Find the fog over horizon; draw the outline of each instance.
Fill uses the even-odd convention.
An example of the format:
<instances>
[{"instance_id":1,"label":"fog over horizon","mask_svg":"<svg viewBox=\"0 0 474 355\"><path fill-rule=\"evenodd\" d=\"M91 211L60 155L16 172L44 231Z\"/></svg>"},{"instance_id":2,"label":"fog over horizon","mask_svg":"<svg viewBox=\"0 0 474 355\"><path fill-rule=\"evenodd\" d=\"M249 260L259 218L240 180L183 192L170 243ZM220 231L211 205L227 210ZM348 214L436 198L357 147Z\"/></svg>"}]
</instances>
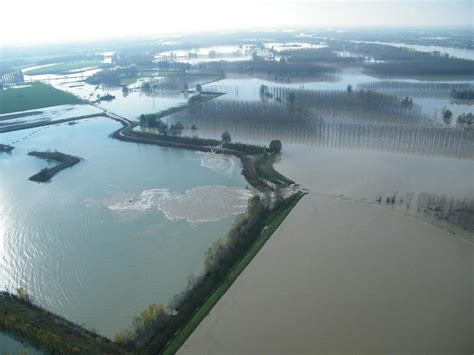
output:
<instances>
[{"instance_id":1,"label":"fog over horizon","mask_svg":"<svg viewBox=\"0 0 474 355\"><path fill-rule=\"evenodd\" d=\"M162 3L139 0L127 5L106 1L98 2L91 0L83 0L80 6L71 6L71 3L57 0L47 0L40 2L29 0L5 1L1 7L4 15L0 24L0 46L19 46L123 38L134 38L142 36L178 34L182 33L247 30L290 29L315 28L321 29L354 28L423 28L429 27L452 28L473 27L474 19L473 1L459 0L454 1L440 0L417 1L407 0L389 0L377 1L355 0L328 1L310 0L252 0L230 1L204 0L199 2L184 0ZM29 24L21 27L19 22Z\"/></svg>"}]
</instances>

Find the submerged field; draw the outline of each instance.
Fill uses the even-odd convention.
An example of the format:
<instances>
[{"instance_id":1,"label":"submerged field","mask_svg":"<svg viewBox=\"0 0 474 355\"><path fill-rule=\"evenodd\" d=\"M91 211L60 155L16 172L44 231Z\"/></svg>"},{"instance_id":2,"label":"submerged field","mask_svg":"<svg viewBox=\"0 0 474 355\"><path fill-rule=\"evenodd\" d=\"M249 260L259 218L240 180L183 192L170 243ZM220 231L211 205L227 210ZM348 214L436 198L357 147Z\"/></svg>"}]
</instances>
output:
<instances>
[{"instance_id":1,"label":"submerged field","mask_svg":"<svg viewBox=\"0 0 474 355\"><path fill-rule=\"evenodd\" d=\"M54 88L41 82L33 82L16 87L0 90L0 114L13 113L11 112L23 111L54 106L70 104L81 104L82 102L72 95Z\"/></svg>"},{"instance_id":2,"label":"submerged field","mask_svg":"<svg viewBox=\"0 0 474 355\"><path fill-rule=\"evenodd\" d=\"M472 101L453 99L451 91L472 89L472 78L463 77L473 63L464 60L409 51L388 45L319 38L267 39L275 34L265 33L260 44L183 49L178 43L176 52L152 49L139 54L123 51L106 70L68 71L94 65L80 60L28 70L26 80L44 80L13 89L0 91L1 108L0 131L29 122L52 123L59 118L108 111L134 121L135 133L158 134L168 124L165 141L180 141L172 135L213 139L213 147L219 147L221 134L228 130L233 141L265 146L276 138L284 144L275 166L283 175L301 184L307 193L278 228L249 264L238 278L235 273L224 279L222 285L171 344L173 352L184 342L179 353L395 353L468 353L472 348L472 274L474 210L474 133L471 123L457 121L457 117L474 113ZM203 271L204 252L231 229L237 214L245 210L248 198L255 193L241 175L240 161L228 156L122 142L108 137L120 124L103 117L66 124L0 134L0 143L15 149L0 156L0 289L25 288L37 304L111 338L134 323L134 317L151 304L167 304ZM27 155L33 151L59 150L85 159L80 164L57 175L50 184L33 184L27 177L52 165ZM161 125L139 125L141 114L161 118ZM199 102L199 91L220 93L210 100ZM72 106L81 102L70 93L95 105ZM10 340L7 349L23 350Z\"/></svg>"}]
</instances>

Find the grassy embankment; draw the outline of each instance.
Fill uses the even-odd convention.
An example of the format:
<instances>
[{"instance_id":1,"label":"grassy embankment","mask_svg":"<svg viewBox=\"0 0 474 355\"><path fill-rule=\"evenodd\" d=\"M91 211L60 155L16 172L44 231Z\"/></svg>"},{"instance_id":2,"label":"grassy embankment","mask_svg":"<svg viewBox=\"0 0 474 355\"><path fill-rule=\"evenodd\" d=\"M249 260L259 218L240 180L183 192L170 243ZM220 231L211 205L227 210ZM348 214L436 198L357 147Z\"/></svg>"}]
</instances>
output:
<instances>
[{"instance_id":1,"label":"grassy embankment","mask_svg":"<svg viewBox=\"0 0 474 355\"><path fill-rule=\"evenodd\" d=\"M81 158L73 156L58 152L40 152L34 151L27 154L33 156L50 161L55 161L60 163L54 167L50 168L44 168L38 173L30 177L29 180L37 182L47 182L55 175L61 171L67 168L71 167L80 162Z\"/></svg>"},{"instance_id":2,"label":"grassy embankment","mask_svg":"<svg viewBox=\"0 0 474 355\"><path fill-rule=\"evenodd\" d=\"M102 60L77 60L79 61L74 61L49 65L41 68L33 69L24 72L25 75L39 75L60 74L64 74L72 70L77 70L85 68L97 68L102 64Z\"/></svg>"},{"instance_id":3,"label":"grassy embankment","mask_svg":"<svg viewBox=\"0 0 474 355\"><path fill-rule=\"evenodd\" d=\"M204 303L200 307L196 308L195 312L186 325L182 328L173 336L160 353L163 354L175 354L188 338L201 322L209 313L215 305L226 292L251 261L256 255L270 237L277 229L286 217L304 195L303 191L297 193L288 198L268 215L264 222L266 226L250 247L217 286ZM153 353L154 349L146 349L148 353Z\"/></svg>"},{"instance_id":4,"label":"grassy embankment","mask_svg":"<svg viewBox=\"0 0 474 355\"><path fill-rule=\"evenodd\" d=\"M29 344L54 354L60 354L83 353L88 354L111 353L115 354L124 352L119 347L108 339L81 327L63 318L34 305L14 295L4 292L0 292L0 330L4 331L8 334L20 339L27 339Z\"/></svg>"},{"instance_id":5,"label":"grassy embankment","mask_svg":"<svg viewBox=\"0 0 474 355\"><path fill-rule=\"evenodd\" d=\"M4 90L0 90L0 114L3 114L15 112L68 104L83 104L83 102L71 94L54 88L41 82L26 83L23 87L15 88L9 88Z\"/></svg>"}]
</instances>

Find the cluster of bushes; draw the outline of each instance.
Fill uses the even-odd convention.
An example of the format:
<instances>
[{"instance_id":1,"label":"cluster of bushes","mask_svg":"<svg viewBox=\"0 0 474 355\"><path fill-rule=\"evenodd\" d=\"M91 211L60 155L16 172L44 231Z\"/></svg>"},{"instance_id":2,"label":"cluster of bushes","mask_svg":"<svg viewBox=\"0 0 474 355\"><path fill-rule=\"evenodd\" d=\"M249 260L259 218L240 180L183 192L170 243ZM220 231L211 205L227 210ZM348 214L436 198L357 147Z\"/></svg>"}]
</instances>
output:
<instances>
[{"instance_id":1,"label":"cluster of bushes","mask_svg":"<svg viewBox=\"0 0 474 355\"><path fill-rule=\"evenodd\" d=\"M458 124L471 126L474 122L474 114L472 113L464 113L458 116L456 121Z\"/></svg>"},{"instance_id":2,"label":"cluster of bushes","mask_svg":"<svg viewBox=\"0 0 474 355\"><path fill-rule=\"evenodd\" d=\"M225 142L227 143L223 143L223 147L229 149L241 152L245 154L258 154L262 153L267 152L268 148L264 146L247 144L232 142Z\"/></svg>"},{"instance_id":3,"label":"cluster of bushes","mask_svg":"<svg viewBox=\"0 0 474 355\"><path fill-rule=\"evenodd\" d=\"M154 336L165 328L170 319L171 315L167 313L163 304L152 304L145 309L136 317L134 319L131 326L126 330L115 334L114 341L121 346L128 348L142 347L150 341Z\"/></svg>"},{"instance_id":4,"label":"cluster of bushes","mask_svg":"<svg viewBox=\"0 0 474 355\"><path fill-rule=\"evenodd\" d=\"M107 339L96 334L32 304L31 299L27 292L22 288L17 290L18 295L11 294L6 292L0 292L0 330L19 337L22 339L28 339L28 343L54 354L87 353L121 353L117 346Z\"/></svg>"},{"instance_id":5,"label":"cluster of bushes","mask_svg":"<svg viewBox=\"0 0 474 355\"><path fill-rule=\"evenodd\" d=\"M460 199L432 193L419 193L416 202L416 210L429 214L440 220L446 221L452 224L457 225L469 231L474 231L474 199L464 198ZM409 208L409 202L407 198L407 208Z\"/></svg>"},{"instance_id":6,"label":"cluster of bushes","mask_svg":"<svg viewBox=\"0 0 474 355\"><path fill-rule=\"evenodd\" d=\"M52 352L75 353L80 353L80 348L71 347L55 333L39 328L22 318L12 313L8 313L0 310L0 329L3 329L13 333L18 333L28 337L31 343L42 347L42 348Z\"/></svg>"},{"instance_id":7,"label":"cluster of bushes","mask_svg":"<svg viewBox=\"0 0 474 355\"><path fill-rule=\"evenodd\" d=\"M166 124L160 118L164 116L160 113L153 113L151 114L141 114L140 117L140 125L144 127L155 127L166 126Z\"/></svg>"}]
</instances>

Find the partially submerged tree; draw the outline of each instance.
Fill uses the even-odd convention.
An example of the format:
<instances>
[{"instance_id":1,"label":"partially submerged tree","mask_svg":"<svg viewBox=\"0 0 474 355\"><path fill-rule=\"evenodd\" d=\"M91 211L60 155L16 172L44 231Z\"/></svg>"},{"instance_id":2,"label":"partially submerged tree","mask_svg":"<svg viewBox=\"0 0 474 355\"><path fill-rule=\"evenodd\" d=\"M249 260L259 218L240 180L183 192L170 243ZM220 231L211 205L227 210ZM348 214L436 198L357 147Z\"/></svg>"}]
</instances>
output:
<instances>
[{"instance_id":1,"label":"partially submerged tree","mask_svg":"<svg viewBox=\"0 0 474 355\"><path fill-rule=\"evenodd\" d=\"M280 152L282 148L282 144L280 140L272 140L269 145L269 147L270 151L274 153L278 153Z\"/></svg>"},{"instance_id":2,"label":"partially submerged tree","mask_svg":"<svg viewBox=\"0 0 474 355\"><path fill-rule=\"evenodd\" d=\"M453 114L449 109L443 108L442 114L443 116L443 120L444 122L447 126L450 125L451 122L453 117Z\"/></svg>"},{"instance_id":3,"label":"partially submerged tree","mask_svg":"<svg viewBox=\"0 0 474 355\"><path fill-rule=\"evenodd\" d=\"M222 138L222 142L225 143L230 143L231 141L231 136L230 134L227 130L223 132L221 138Z\"/></svg>"}]
</instances>

